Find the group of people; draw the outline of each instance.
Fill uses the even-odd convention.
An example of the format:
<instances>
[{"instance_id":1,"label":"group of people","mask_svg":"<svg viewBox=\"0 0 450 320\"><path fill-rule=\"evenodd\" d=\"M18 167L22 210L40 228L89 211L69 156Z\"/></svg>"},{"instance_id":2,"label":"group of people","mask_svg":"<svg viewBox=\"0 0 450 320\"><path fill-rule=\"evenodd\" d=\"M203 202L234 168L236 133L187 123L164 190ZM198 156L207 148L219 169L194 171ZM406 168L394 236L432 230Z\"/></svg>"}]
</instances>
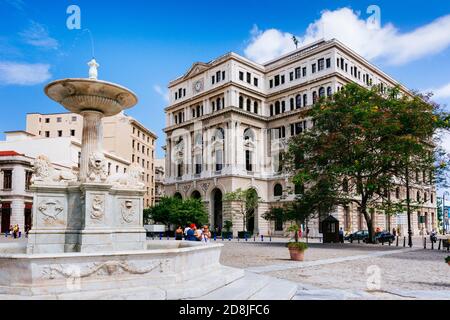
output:
<instances>
[{"instance_id":1,"label":"group of people","mask_svg":"<svg viewBox=\"0 0 450 320\"><path fill-rule=\"evenodd\" d=\"M194 224L189 224L191 225L187 225L184 229L180 226L179 225L175 233L175 239L178 241L184 240L189 241L195 241L209 243L211 240L211 231L210 231L208 226L206 225L201 228L196 228L198 227Z\"/></svg>"}]
</instances>

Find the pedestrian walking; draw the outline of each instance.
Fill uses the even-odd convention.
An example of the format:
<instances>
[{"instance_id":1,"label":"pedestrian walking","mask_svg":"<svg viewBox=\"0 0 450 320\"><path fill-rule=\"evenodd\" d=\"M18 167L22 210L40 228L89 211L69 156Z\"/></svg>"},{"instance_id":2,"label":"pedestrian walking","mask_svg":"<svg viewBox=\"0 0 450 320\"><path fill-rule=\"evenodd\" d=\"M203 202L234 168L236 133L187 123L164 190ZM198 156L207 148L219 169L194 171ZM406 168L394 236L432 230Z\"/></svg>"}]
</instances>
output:
<instances>
[{"instance_id":1,"label":"pedestrian walking","mask_svg":"<svg viewBox=\"0 0 450 320\"><path fill-rule=\"evenodd\" d=\"M340 243L344 243L344 233L343 228L340 228L339 233L339 239Z\"/></svg>"}]
</instances>

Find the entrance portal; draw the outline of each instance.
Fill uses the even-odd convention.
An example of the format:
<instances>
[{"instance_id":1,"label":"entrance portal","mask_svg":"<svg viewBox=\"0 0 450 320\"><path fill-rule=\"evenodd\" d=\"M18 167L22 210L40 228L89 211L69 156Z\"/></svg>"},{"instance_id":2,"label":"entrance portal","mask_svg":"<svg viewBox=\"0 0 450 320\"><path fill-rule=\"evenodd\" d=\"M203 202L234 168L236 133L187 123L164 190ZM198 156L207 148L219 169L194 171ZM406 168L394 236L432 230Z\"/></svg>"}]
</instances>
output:
<instances>
[{"instance_id":1,"label":"entrance portal","mask_svg":"<svg viewBox=\"0 0 450 320\"><path fill-rule=\"evenodd\" d=\"M10 204L3 203L2 205L1 214L1 233L4 233L9 232L11 216L11 211Z\"/></svg>"},{"instance_id":2,"label":"entrance portal","mask_svg":"<svg viewBox=\"0 0 450 320\"><path fill-rule=\"evenodd\" d=\"M214 189L212 193L213 207L214 221L214 229L216 229L220 233L222 232L223 224L223 195L220 189Z\"/></svg>"}]
</instances>

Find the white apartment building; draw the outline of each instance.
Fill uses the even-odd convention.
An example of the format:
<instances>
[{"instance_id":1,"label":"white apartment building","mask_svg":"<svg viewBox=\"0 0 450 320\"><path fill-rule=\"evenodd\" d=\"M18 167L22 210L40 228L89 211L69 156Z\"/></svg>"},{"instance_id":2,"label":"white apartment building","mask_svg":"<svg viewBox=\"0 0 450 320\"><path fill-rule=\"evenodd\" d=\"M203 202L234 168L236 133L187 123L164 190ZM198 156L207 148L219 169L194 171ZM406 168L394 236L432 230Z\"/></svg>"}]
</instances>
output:
<instances>
[{"instance_id":1,"label":"white apartment building","mask_svg":"<svg viewBox=\"0 0 450 320\"><path fill-rule=\"evenodd\" d=\"M234 53L229 53L207 63L196 63L181 77L169 83L170 103L166 110L166 167L165 193L169 196L202 198L210 213L210 222L213 227L222 228L224 221L233 221L235 233L243 230L242 220L233 213L234 203L224 203L224 195L239 188L245 189L254 188L261 200L253 218L249 221L246 229L261 234L282 234L287 226L281 222L270 223L262 218L270 208L292 200L299 191L288 176L281 174L279 169L280 151L287 147L289 138L299 134L311 127L313 123L303 115L318 98L332 95L349 82L354 82L367 88L377 84L383 90L399 83L337 40L316 42L264 64L258 64ZM428 200L413 218L414 233L428 232L437 224L435 187L417 179L417 195ZM364 219L355 206L339 208L333 215L340 220L341 225L349 232L362 229L365 225ZM381 213L375 213L375 226L388 230L398 226L405 233L405 221L400 217L388 217ZM319 235L321 230L319 221L310 221L311 235ZM404 197L404 191L402 187L394 196ZM404 93L409 90L400 85Z\"/></svg>"}]
</instances>

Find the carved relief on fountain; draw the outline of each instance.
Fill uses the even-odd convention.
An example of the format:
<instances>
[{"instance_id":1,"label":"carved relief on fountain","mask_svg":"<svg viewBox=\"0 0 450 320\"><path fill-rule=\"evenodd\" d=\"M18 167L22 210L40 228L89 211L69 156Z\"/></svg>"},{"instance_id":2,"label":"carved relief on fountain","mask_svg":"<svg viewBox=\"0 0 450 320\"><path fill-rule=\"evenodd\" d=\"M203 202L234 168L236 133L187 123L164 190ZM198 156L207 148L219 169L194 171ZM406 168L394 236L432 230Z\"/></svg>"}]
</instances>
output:
<instances>
[{"instance_id":1,"label":"carved relief on fountain","mask_svg":"<svg viewBox=\"0 0 450 320\"><path fill-rule=\"evenodd\" d=\"M103 195L95 195L93 198L92 202L90 218L95 222L101 222L104 220L105 214L105 196Z\"/></svg>"},{"instance_id":2,"label":"carved relief on fountain","mask_svg":"<svg viewBox=\"0 0 450 320\"><path fill-rule=\"evenodd\" d=\"M136 222L137 218L137 211L138 207L133 200L122 200L121 207L121 216L122 220L121 223L124 224L132 224Z\"/></svg>"},{"instance_id":3,"label":"carved relief on fountain","mask_svg":"<svg viewBox=\"0 0 450 320\"><path fill-rule=\"evenodd\" d=\"M39 216L39 220L44 226L51 227L60 226L65 224L65 209L63 205L60 200L56 199L49 198L47 199L43 199L38 205L37 209Z\"/></svg>"},{"instance_id":4,"label":"carved relief on fountain","mask_svg":"<svg viewBox=\"0 0 450 320\"><path fill-rule=\"evenodd\" d=\"M79 179L75 174L69 171L57 170L54 168L48 157L41 155L36 158L33 165L33 175L31 181L32 184L37 185L65 185L71 182L75 182Z\"/></svg>"},{"instance_id":5,"label":"carved relief on fountain","mask_svg":"<svg viewBox=\"0 0 450 320\"><path fill-rule=\"evenodd\" d=\"M108 175L107 162L104 155L103 154L99 152L95 152L89 157L88 170L88 178L89 182L98 183L103 183L107 181Z\"/></svg>"}]
</instances>

